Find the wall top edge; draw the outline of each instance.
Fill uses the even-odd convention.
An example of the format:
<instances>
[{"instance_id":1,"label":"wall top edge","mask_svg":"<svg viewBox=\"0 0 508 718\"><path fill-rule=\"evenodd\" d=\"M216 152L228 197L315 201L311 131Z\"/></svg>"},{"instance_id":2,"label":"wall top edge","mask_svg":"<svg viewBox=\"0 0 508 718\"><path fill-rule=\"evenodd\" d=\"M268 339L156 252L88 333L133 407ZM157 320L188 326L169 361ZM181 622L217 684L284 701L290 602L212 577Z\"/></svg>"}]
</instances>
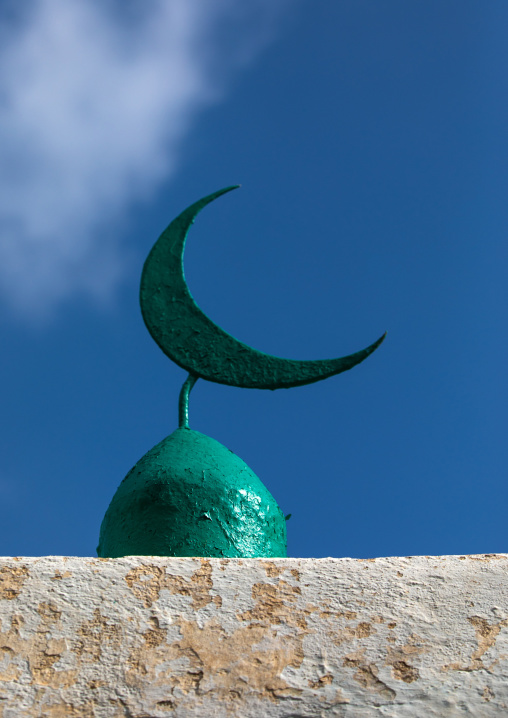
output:
<instances>
[{"instance_id":1,"label":"wall top edge","mask_svg":"<svg viewBox=\"0 0 508 718\"><path fill-rule=\"evenodd\" d=\"M281 563L296 562L307 564L325 562L371 562L417 560L423 561L450 560L471 560L475 561L504 560L508 559L508 553L486 553L484 554L419 555L393 556L383 556L370 558L334 557L322 557L314 558L310 557L262 558L223 558L201 557L168 557L137 555L127 556L119 558L100 558L92 556L53 555L41 556L0 556L0 562L7 561L22 561L65 560L107 563L113 564L127 561L174 562L204 560L211 562L231 562L239 564L245 563L252 564L267 562Z\"/></svg>"}]
</instances>

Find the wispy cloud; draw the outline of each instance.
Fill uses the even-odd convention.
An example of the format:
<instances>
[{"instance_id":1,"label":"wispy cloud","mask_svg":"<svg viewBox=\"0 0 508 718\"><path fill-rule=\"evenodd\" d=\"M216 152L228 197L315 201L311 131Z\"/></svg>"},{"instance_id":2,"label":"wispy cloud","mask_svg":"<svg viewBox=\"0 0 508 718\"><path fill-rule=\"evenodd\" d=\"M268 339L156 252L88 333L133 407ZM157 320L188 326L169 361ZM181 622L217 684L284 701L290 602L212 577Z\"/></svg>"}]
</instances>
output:
<instances>
[{"instance_id":1,"label":"wispy cloud","mask_svg":"<svg viewBox=\"0 0 508 718\"><path fill-rule=\"evenodd\" d=\"M49 316L58 304L76 294L100 299L110 293L125 270L114 235L98 231L121 214L132 200L148 194L176 170L179 160L179 146L198 111L220 99L232 74L254 58L270 38L284 4L281 0L126 0L26 0L17 16L0 17L0 292L12 310L33 318Z\"/></svg>"}]
</instances>

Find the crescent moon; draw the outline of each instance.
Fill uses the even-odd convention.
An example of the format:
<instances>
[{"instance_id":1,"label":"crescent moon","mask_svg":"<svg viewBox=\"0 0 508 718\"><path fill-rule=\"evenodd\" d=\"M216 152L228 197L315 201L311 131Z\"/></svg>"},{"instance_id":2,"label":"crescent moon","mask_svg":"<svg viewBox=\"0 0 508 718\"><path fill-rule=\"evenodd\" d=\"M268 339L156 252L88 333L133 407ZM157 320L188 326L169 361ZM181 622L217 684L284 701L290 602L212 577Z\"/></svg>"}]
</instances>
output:
<instances>
[{"instance_id":1,"label":"crescent moon","mask_svg":"<svg viewBox=\"0 0 508 718\"><path fill-rule=\"evenodd\" d=\"M198 213L207 205L220 196L238 187L237 185L219 190L194 203L179 215L160 236L146 259L142 273L140 291L140 302L143 319L152 337L167 356L192 375L214 382L243 388L274 389L295 387L319 381L350 369L364 360L382 343L386 333L365 349L344 357L324 360L304 361L280 358L256 350L239 341L220 328L204 314L193 299L185 280L183 261L184 248L188 232Z\"/></svg>"}]
</instances>

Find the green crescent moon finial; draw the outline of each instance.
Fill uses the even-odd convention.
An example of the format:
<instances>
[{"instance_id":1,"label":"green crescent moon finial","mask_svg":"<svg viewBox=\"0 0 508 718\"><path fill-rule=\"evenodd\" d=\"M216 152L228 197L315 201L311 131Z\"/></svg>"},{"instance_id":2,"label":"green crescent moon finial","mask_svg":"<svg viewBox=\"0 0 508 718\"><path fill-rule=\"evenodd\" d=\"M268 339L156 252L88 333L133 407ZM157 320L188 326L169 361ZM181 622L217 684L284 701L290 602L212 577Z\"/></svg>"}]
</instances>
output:
<instances>
[{"instance_id":1,"label":"green crescent moon finial","mask_svg":"<svg viewBox=\"0 0 508 718\"><path fill-rule=\"evenodd\" d=\"M176 218L160 236L146 259L141 277L140 300L142 315L149 332L164 353L176 363L194 376L215 382L243 388L274 389L295 387L322 380L350 369L366 359L383 341L385 334L367 348L348 356L326 360L304 361L279 358L256 350L235 339L209 319L196 304L185 281L183 255L188 232L198 213L209 203L239 186L231 186L213 193L190 206Z\"/></svg>"},{"instance_id":2,"label":"green crescent moon finial","mask_svg":"<svg viewBox=\"0 0 508 718\"><path fill-rule=\"evenodd\" d=\"M189 372L179 397L179 428L144 455L127 475L115 493L101 525L98 554L101 558L131 555L237 557L283 557L287 555L286 518L274 498L250 468L232 452L211 438L189 428L188 415L189 394L198 378L239 387L267 389L289 388L321 380L349 369L362 361L378 347L385 335L365 349L349 356L329 360L299 361L278 358L258 351L233 338L210 320L195 303L185 281L183 262L184 246L189 229L199 211L213 200L235 188L229 186L194 203L173 221L154 245L144 265L141 281L140 300L143 317L150 333L165 354Z\"/></svg>"}]
</instances>

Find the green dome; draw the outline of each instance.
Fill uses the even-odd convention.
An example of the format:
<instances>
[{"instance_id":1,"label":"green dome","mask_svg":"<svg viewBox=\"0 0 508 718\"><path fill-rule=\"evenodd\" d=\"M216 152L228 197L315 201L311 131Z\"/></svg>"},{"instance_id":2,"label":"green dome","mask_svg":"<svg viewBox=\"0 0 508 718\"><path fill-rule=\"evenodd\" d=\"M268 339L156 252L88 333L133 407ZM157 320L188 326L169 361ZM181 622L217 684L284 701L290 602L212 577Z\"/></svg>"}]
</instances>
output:
<instances>
[{"instance_id":1,"label":"green dome","mask_svg":"<svg viewBox=\"0 0 508 718\"><path fill-rule=\"evenodd\" d=\"M213 439L189 428L180 428L145 454L120 484L103 519L97 551L99 557L116 557L131 555L224 557L287 557L285 519L277 503L253 471L238 456Z\"/></svg>"}]
</instances>

